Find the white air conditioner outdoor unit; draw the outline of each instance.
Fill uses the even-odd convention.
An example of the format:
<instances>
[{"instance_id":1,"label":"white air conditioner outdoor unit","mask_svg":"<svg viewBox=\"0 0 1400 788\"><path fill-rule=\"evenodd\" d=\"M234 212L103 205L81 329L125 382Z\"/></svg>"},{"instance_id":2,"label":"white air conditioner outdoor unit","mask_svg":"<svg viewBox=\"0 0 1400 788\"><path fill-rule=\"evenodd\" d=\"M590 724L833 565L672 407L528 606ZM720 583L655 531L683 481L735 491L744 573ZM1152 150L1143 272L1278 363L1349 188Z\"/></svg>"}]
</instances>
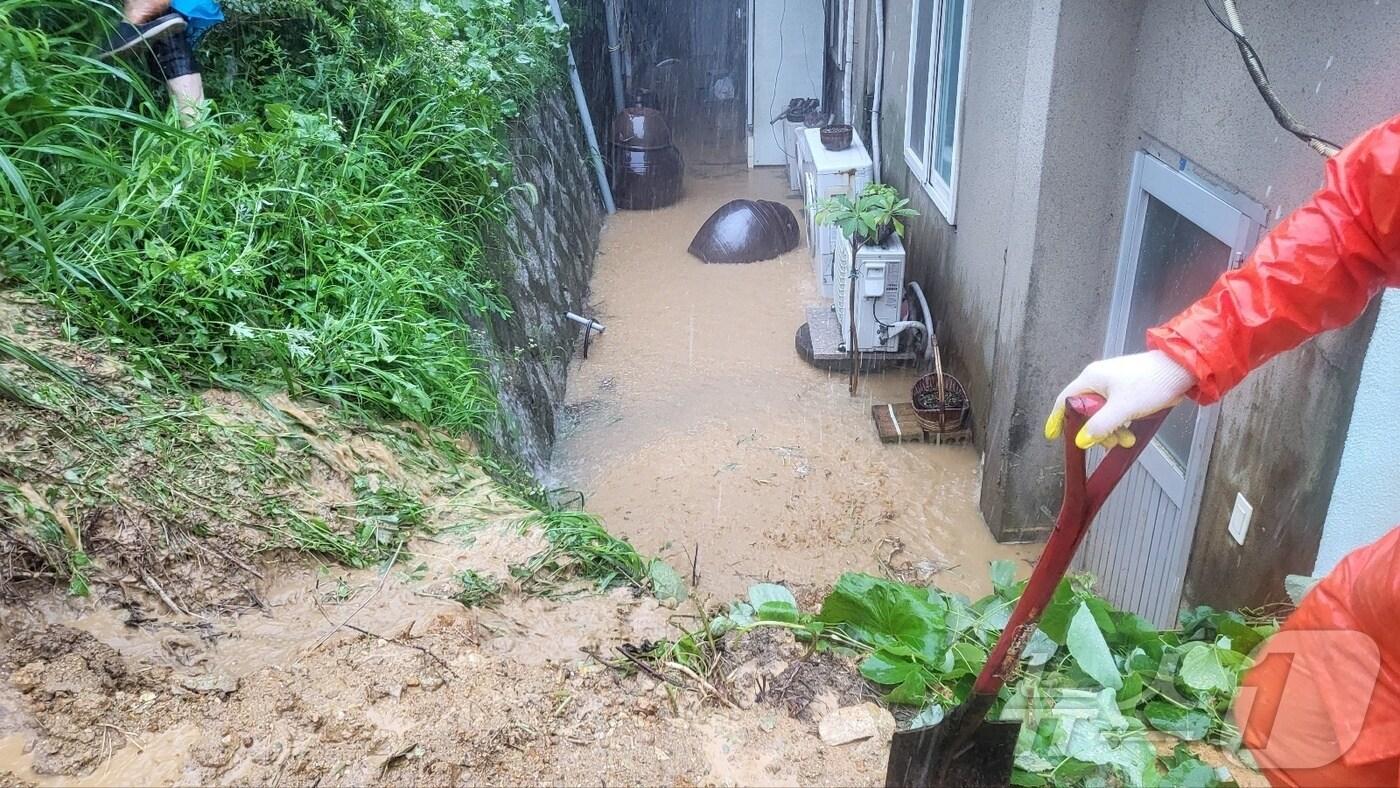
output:
<instances>
[{"instance_id":1,"label":"white air conditioner outdoor unit","mask_svg":"<svg viewBox=\"0 0 1400 788\"><path fill-rule=\"evenodd\" d=\"M830 151L821 146L819 129L811 128L802 130L801 144L803 193L808 223L808 239L816 282L823 296L833 296L833 253L841 233L832 225L820 225L814 220L823 200L836 195L846 195L853 198L871 182L872 161L858 135L853 133L851 146L843 151Z\"/></svg>"},{"instance_id":2,"label":"white air conditioner outdoor unit","mask_svg":"<svg viewBox=\"0 0 1400 788\"><path fill-rule=\"evenodd\" d=\"M892 234L884 246L864 245L856 251L855 277L851 276L851 261L850 241L837 230L834 245L833 304L840 332L840 345L844 348L848 346L851 329L849 314L849 288L853 283L856 288L855 313L856 334L860 352L893 352L898 350L898 335L890 332L889 328L899 321L905 270L905 251L898 236Z\"/></svg>"}]
</instances>

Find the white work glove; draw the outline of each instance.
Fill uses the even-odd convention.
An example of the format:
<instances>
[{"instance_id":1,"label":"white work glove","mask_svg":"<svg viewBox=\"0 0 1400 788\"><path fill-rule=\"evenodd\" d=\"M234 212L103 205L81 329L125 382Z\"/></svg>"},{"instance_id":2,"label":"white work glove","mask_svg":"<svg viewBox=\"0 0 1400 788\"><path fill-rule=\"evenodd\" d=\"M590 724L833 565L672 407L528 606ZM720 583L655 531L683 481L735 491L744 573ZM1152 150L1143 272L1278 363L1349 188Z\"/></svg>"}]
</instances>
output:
<instances>
[{"instance_id":1,"label":"white work glove","mask_svg":"<svg viewBox=\"0 0 1400 788\"><path fill-rule=\"evenodd\" d=\"M1045 436L1051 440L1059 438L1063 428L1065 399L1071 396L1094 393L1104 396L1105 404L1085 425L1074 441L1082 450L1099 443L1107 448L1133 446L1137 440L1128 427L1133 420L1145 417L1176 405L1196 383L1193 375L1162 351L1152 351L1106 359L1092 363L1058 395L1045 426Z\"/></svg>"}]
</instances>

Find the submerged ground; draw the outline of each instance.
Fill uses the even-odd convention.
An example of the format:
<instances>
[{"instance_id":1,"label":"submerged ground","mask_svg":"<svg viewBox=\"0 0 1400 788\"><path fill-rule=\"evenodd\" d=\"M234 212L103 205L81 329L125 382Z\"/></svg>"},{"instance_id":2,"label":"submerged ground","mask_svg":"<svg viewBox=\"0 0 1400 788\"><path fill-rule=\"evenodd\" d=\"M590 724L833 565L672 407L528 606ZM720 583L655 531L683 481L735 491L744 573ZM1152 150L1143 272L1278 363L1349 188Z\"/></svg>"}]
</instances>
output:
<instances>
[{"instance_id":1,"label":"submerged ground","mask_svg":"<svg viewBox=\"0 0 1400 788\"><path fill-rule=\"evenodd\" d=\"M720 599L741 595L751 583L767 580L827 588L843 571L900 572L908 579L978 596L987 591L987 563L996 558L1030 558L1034 548L999 546L992 540L976 506L978 457L973 446L885 445L877 440L870 414L871 404L907 401L915 370L893 370L864 377L858 397L849 397L845 375L819 371L798 358L793 345L806 305L820 302L805 244L777 259L746 265L704 265L685 249L710 212L735 198L783 200L801 218L801 199L789 197L782 169L693 165L682 201L659 211L618 213L605 228L592 290L595 316L608 330L571 372L566 427L555 452L558 481L585 492L588 508L645 552L662 554L676 566L697 568L702 589Z\"/></svg>"}]
</instances>

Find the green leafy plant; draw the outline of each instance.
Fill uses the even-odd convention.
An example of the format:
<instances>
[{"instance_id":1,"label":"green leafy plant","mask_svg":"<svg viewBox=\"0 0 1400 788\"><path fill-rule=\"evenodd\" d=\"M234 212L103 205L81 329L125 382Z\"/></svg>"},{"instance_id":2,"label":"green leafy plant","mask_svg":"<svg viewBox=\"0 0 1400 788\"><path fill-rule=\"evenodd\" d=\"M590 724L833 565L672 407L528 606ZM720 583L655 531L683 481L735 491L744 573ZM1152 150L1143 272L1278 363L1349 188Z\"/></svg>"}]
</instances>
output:
<instances>
[{"instance_id":1,"label":"green leafy plant","mask_svg":"<svg viewBox=\"0 0 1400 788\"><path fill-rule=\"evenodd\" d=\"M483 606L490 606L499 600L504 587L500 580L492 576L471 570L466 570L458 574L457 578L461 586L461 590L456 594L452 598L468 608Z\"/></svg>"},{"instance_id":2,"label":"green leafy plant","mask_svg":"<svg viewBox=\"0 0 1400 788\"><path fill-rule=\"evenodd\" d=\"M1028 786L1097 784L1156 785L1224 785L1222 778L1182 748L1159 760L1146 732L1154 729L1182 740L1232 745L1238 733L1225 718L1252 650L1277 628L1273 621L1252 621L1238 613L1201 608L1182 614L1182 630L1160 631L1135 614L1117 610L1095 594L1084 577L1064 580L1024 650L1016 677L1003 692L992 716L1022 721L1015 784ZM727 614L710 622L706 636L766 626L786 628L820 648L843 647L861 653L860 674L885 689L886 702L920 708L917 725L933 724L969 693L1025 584L1014 582L1014 566L998 561L992 565L994 593L975 601L933 588L920 588L852 572L842 576L815 615L801 611L787 589L769 584L754 585L747 600L732 604Z\"/></svg>"},{"instance_id":3,"label":"green leafy plant","mask_svg":"<svg viewBox=\"0 0 1400 788\"><path fill-rule=\"evenodd\" d=\"M918 215L917 211L909 207L909 200L900 198L894 188L884 184L871 183L854 200L843 194L828 198L820 204L815 218L819 224L835 224L846 237L860 243L880 236L882 227L892 228L895 233L903 237L905 230L903 219Z\"/></svg>"}]
</instances>

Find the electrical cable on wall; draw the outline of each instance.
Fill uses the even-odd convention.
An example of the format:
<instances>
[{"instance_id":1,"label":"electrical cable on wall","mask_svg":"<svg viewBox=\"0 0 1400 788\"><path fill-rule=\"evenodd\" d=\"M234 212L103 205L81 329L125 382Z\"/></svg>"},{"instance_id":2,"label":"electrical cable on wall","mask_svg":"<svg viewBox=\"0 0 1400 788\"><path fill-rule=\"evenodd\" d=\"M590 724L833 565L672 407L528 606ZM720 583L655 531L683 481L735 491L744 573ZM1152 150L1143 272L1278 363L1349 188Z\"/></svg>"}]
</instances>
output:
<instances>
[{"instance_id":1,"label":"electrical cable on wall","mask_svg":"<svg viewBox=\"0 0 1400 788\"><path fill-rule=\"evenodd\" d=\"M1309 145L1313 150L1326 157L1331 157L1339 151L1338 145L1314 133L1289 112L1271 86L1259 55L1244 34L1236 0L1222 0L1227 18L1222 17L1209 0L1202 0L1215 20L1233 36L1252 80L1280 126Z\"/></svg>"}]
</instances>

